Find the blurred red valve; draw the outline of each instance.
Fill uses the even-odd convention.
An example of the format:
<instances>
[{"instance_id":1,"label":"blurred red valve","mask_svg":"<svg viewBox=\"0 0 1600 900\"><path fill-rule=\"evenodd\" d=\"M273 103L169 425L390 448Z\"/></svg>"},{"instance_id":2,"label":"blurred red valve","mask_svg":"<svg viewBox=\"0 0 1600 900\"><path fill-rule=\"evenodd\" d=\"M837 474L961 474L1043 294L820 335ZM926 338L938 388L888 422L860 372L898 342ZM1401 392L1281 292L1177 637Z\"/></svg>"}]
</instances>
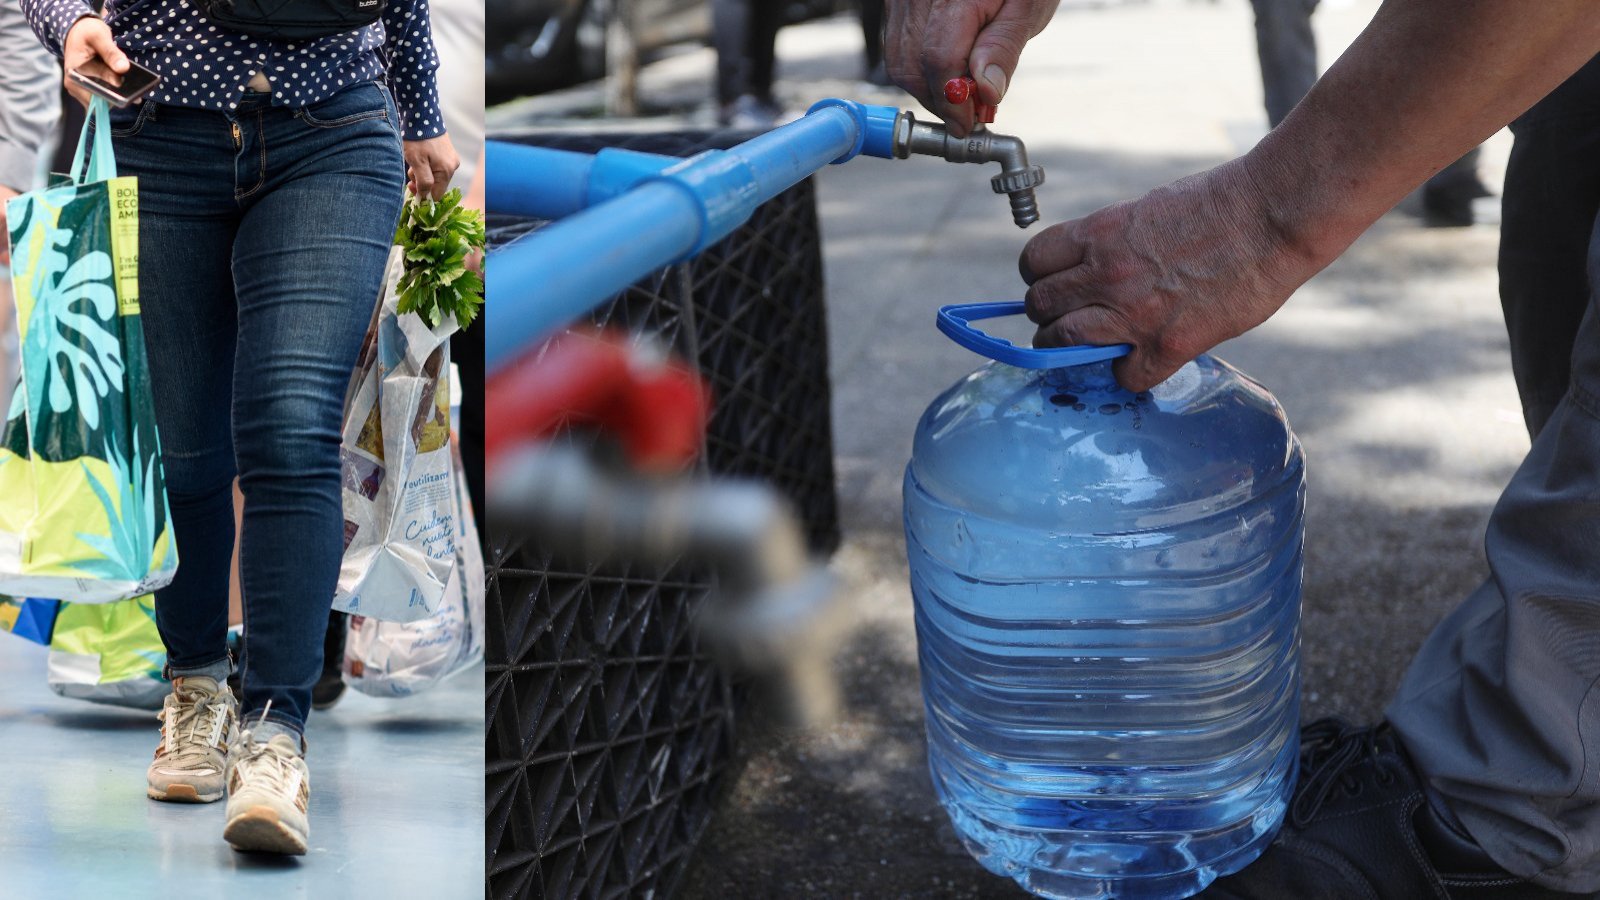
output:
<instances>
[{"instance_id":1,"label":"blurred red valve","mask_svg":"<svg viewBox=\"0 0 1600 900\"><path fill-rule=\"evenodd\" d=\"M494 412L486 421L485 451L491 468L504 452L524 442L546 438L573 424L594 426L619 441L632 464L641 471L672 472L685 468L696 457L702 445L711 402L710 389L697 374L682 365L655 357L616 334L573 332L556 338L488 381L486 407Z\"/></svg>"},{"instance_id":2,"label":"blurred red valve","mask_svg":"<svg viewBox=\"0 0 1600 900\"><path fill-rule=\"evenodd\" d=\"M954 105L964 104L970 99L973 103L976 121L987 124L993 123L995 115L995 107L981 102L977 97L976 84L972 77L963 76L948 80L944 87L945 96L948 102Z\"/></svg>"}]
</instances>

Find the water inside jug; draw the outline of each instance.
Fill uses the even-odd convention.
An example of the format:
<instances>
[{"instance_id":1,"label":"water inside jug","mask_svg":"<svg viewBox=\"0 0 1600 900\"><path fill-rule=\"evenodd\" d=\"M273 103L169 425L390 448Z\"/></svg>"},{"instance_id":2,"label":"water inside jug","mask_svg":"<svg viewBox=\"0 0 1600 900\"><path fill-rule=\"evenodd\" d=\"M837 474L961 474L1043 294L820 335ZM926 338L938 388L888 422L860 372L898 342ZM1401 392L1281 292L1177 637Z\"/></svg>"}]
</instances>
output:
<instances>
[{"instance_id":1,"label":"water inside jug","mask_svg":"<svg viewBox=\"0 0 1600 900\"><path fill-rule=\"evenodd\" d=\"M1279 405L1267 390L1219 360L1202 355L1155 389L1134 395L1116 384L1110 362L1127 347L1020 348L976 330L971 320L1022 311L1020 303L946 307L939 327L960 343L994 359L938 395L920 420L904 482L905 523L933 784L964 845L985 867L1044 897L1166 900L1187 897L1257 858L1282 822L1296 773L1299 685L1298 654L1304 490L1304 457Z\"/></svg>"}]
</instances>

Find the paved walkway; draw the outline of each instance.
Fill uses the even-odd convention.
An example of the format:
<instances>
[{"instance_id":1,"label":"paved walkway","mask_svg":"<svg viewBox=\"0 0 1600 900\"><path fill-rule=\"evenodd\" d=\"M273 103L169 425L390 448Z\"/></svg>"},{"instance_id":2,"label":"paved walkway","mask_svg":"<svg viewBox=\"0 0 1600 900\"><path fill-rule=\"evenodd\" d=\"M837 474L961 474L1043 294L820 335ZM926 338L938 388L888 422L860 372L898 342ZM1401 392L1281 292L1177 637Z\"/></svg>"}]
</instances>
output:
<instances>
[{"instance_id":1,"label":"paved walkway","mask_svg":"<svg viewBox=\"0 0 1600 900\"><path fill-rule=\"evenodd\" d=\"M451 900L481 897L483 862L483 674L480 666L428 692L400 700L380 700L348 691L333 710L312 714L307 731L313 790L310 812L311 848L305 857L291 858L236 853L222 840L223 804L160 804L145 797L145 771L160 734L155 713L90 704L56 696L46 687L44 648L0 633L0 728L16 764L0 786L0 862L6 898L114 898L132 900L198 897L275 898L384 898L388 900Z\"/></svg>"}]
</instances>

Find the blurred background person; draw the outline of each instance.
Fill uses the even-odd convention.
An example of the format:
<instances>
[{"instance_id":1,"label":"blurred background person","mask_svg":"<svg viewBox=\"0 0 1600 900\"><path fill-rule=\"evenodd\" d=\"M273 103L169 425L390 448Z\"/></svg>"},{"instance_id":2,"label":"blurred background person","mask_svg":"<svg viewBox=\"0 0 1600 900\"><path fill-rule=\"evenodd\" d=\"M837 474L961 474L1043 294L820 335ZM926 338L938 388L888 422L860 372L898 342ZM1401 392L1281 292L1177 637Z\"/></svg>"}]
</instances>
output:
<instances>
[{"instance_id":1,"label":"blurred background person","mask_svg":"<svg viewBox=\"0 0 1600 900\"><path fill-rule=\"evenodd\" d=\"M785 4L760 0L712 0L713 42L716 53L716 96L718 125L741 130L766 130L781 122L785 109L773 93L776 68L776 41L779 30L790 21ZM883 56L884 0L859 0L858 9L864 40L865 61L863 79L881 86L891 86Z\"/></svg>"},{"instance_id":2,"label":"blurred background person","mask_svg":"<svg viewBox=\"0 0 1600 900\"><path fill-rule=\"evenodd\" d=\"M1311 19L1320 0L1251 0L1255 15L1255 26L1266 110L1271 128L1276 128L1306 94L1319 76L1315 38ZM1479 148L1475 148L1427 181L1422 190L1424 220L1429 225L1441 227L1471 226L1475 221L1474 200L1493 196L1478 175Z\"/></svg>"},{"instance_id":3,"label":"blurred background person","mask_svg":"<svg viewBox=\"0 0 1600 900\"><path fill-rule=\"evenodd\" d=\"M1311 20L1319 0L1251 0L1255 18L1255 27L1266 109L1270 125L1275 128L1308 92L1318 77L1316 42Z\"/></svg>"},{"instance_id":4,"label":"blurred background person","mask_svg":"<svg viewBox=\"0 0 1600 900\"><path fill-rule=\"evenodd\" d=\"M53 144L61 111L58 64L49 51L38 43L19 5L13 2L0 2L0 228L6 228L5 202L37 186L41 174L41 158L48 145ZM17 335L9 275L9 239L0 243L0 325L0 397L8 405L17 373Z\"/></svg>"},{"instance_id":5,"label":"blurred background person","mask_svg":"<svg viewBox=\"0 0 1600 900\"><path fill-rule=\"evenodd\" d=\"M763 0L712 0L713 40L716 51L716 98L718 106L718 123L723 126L743 130L764 130L774 126L784 110L773 95L777 34L783 22L783 4Z\"/></svg>"},{"instance_id":6,"label":"blurred background person","mask_svg":"<svg viewBox=\"0 0 1600 900\"><path fill-rule=\"evenodd\" d=\"M859 10L865 45L865 79L878 86L890 86L894 83L888 77L883 51L883 32L885 21L884 0L859 0Z\"/></svg>"},{"instance_id":7,"label":"blurred background person","mask_svg":"<svg viewBox=\"0 0 1600 900\"><path fill-rule=\"evenodd\" d=\"M484 64L484 0L431 0L430 6L434 41L440 61L439 76L440 105L446 128L462 163L449 184L463 191L463 205L482 210L485 83ZM461 392L458 445L480 539L484 537L483 449L484 431L483 405L485 370L483 315L468 328L451 336L451 356L458 372Z\"/></svg>"}]
</instances>

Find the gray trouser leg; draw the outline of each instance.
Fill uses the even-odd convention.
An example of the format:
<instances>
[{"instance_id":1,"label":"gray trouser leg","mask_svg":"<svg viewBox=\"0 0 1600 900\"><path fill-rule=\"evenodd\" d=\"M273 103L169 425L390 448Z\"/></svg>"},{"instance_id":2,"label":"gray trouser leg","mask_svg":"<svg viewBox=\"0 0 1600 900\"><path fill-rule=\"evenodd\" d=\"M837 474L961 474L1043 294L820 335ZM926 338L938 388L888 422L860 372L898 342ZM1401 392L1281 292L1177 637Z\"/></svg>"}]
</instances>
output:
<instances>
[{"instance_id":1,"label":"gray trouser leg","mask_svg":"<svg viewBox=\"0 0 1600 900\"><path fill-rule=\"evenodd\" d=\"M0 403L9 412L13 391L19 376L19 348L9 268L0 265L0 399Z\"/></svg>"},{"instance_id":2,"label":"gray trouser leg","mask_svg":"<svg viewBox=\"0 0 1600 900\"><path fill-rule=\"evenodd\" d=\"M1418 653L1387 712L1433 793L1492 858L1509 872L1554 889L1588 893L1600 890L1600 302L1592 286L1600 285L1600 253L1594 156L1579 149L1600 134L1600 90L1579 92L1577 77L1522 119L1505 197L1507 216L1502 238L1502 289L1516 359L1570 347L1570 377L1553 408L1528 409L1534 444L1495 507L1484 542L1492 575L1437 627ZM1566 305L1576 305L1582 318L1554 315ZM1598 86L1600 59L1584 71ZM1559 183L1554 191L1539 187L1550 175ZM1540 395L1522 383L1525 402ZM1518 367L1519 383L1534 370ZM1582 274L1587 246L1587 285Z\"/></svg>"},{"instance_id":3,"label":"gray trouser leg","mask_svg":"<svg viewBox=\"0 0 1600 900\"><path fill-rule=\"evenodd\" d=\"M1255 13L1255 25L1266 107L1270 124L1275 128L1305 95L1318 78L1315 39L1310 20L1319 0L1251 0Z\"/></svg>"}]
</instances>

